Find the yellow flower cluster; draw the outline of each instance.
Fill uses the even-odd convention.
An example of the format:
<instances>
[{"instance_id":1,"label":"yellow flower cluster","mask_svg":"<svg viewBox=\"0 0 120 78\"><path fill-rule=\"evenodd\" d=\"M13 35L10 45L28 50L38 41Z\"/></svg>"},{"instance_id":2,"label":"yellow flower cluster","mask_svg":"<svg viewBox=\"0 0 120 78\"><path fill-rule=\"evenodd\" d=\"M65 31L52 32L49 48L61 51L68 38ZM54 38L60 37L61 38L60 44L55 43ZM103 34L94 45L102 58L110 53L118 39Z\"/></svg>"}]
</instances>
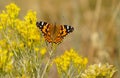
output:
<instances>
[{"instance_id":1,"label":"yellow flower cluster","mask_svg":"<svg viewBox=\"0 0 120 78\"><path fill-rule=\"evenodd\" d=\"M32 11L28 11L28 12L24 18L24 20L22 20L18 18L19 14L20 8L18 7L13 3L10 4L6 6L6 10L3 10L0 14L0 69L3 69L1 70L5 72L10 71L12 71L14 67L12 66L18 66L16 65L12 65L20 62L19 61L19 60L24 58L27 57L31 57L29 56L33 54L37 55L34 53L39 52L40 56L44 56L46 52L46 48L43 48L43 46L41 46L40 38L40 34L39 31L36 26L36 20L37 22L36 16L36 12ZM17 59L14 61L12 60ZM29 53L30 51L31 53L31 54ZM39 56L38 54L37 56ZM22 61L24 60L20 60Z\"/></svg>"},{"instance_id":2,"label":"yellow flower cluster","mask_svg":"<svg viewBox=\"0 0 120 78\"><path fill-rule=\"evenodd\" d=\"M12 60L13 54L13 53L6 50L0 49L0 68L2 72L8 72L12 71L13 63L13 58Z\"/></svg>"},{"instance_id":3,"label":"yellow flower cluster","mask_svg":"<svg viewBox=\"0 0 120 78\"><path fill-rule=\"evenodd\" d=\"M46 54L47 50L45 47L41 48L36 48L38 47L34 48L35 53L36 52L38 52L42 55L40 56L44 56Z\"/></svg>"},{"instance_id":4,"label":"yellow flower cluster","mask_svg":"<svg viewBox=\"0 0 120 78\"><path fill-rule=\"evenodd\" d=\"M1 41L0 39L0 68L2 72L7 72L5 73L9 72L8 73L12 71L13 65L13 53L10 49L10 45L8 45L6 39L2 39ZM7 49L6 50L6 48L7 48Z\"/></svg>"},{"instance_id":5,"label":"yellow flower cluster","mask_svg":"<svg viewBox=\"0 0 120 78\"><path fill-rule=\"evenodd\" d=\"M3 11L0 15L0 30L1 30L6 27L2 26L4 25L8 25L6 24L8 19L8 14L7 14Z\"/></svg>"},{"instance_id":6,"label":"yellow flower cluster","mask_svg":"<svg viewBox=\"0 0 120 78\"><path fill-rule=\"evenodd\" d=\"M5 28L8 26L8 27L11 26L13 27L15 22L15 20L18 16L20 9L21 8L18 8L14 3L10 3L12 4L6 6L6 11L3 10L1 14L0 15L0 29Z\"/></svg>"},{"instance_id":7,"label":"yellow flower cluster","mask_svg":"<svg viewBox=\"0 0 120 78\"><path fill-rule=\"evenodd\" d=\"M0 33L1 31L0 36L1 34L0 40L5 39L6 39L7 42L13 47L12 45L13 43L17 45L14 46L21 48L24 48L25 45L29 46L36 45L36 43L40 43L40 35L38 30L37 32L36 22L37 18L36 20L36 12L30 11L29 10L27 14L24 18L24 20L21 20L17 18L19 14L20 8L18 7L13 3L10 4L6 6L6 10L3 10L1 14L0 15Z\"/></svg>"},{"instance_id":8,"label":"yellow flower cluster","mask_svg":"<svg viewBox=\"0 0 120 78\"><path fill-rule=\"evenodd\" d=\"M61 74L63 72L68 72L71 68L71 67L77 70L78 74L83 68L84 70L84 68L88 62L87 58L82 58L82 57L77 54L79 53L75 53L77 52L72 49L69 51L65 51L65 53L59 57L58 56L55 60L55 63L57 67L59 73Z\"/></svg>"},{"instance_id":9,"label":"yellow flower cluster","mask_svg":"<svg viewBox=\"0 0 120 78\"><path fill-rule=\"evenodd\" d=\"M35 30L37 30L36 23L36 12L30 11L29 11L25 17L25 19L24 17L25 21L17 20L16 19L16 24L18 32L22 35L21 36L27 40L34 40L37 41L35 40L39 41L40 39L40 35L38 31Z\"/></svg>"},{"instance_id":10,"label":"yellow flower cluster","mask_svg":"<svg viewBox=\"0 0 120 78\"><path fill-rule=\"evenodd\" d=\"M82 78L112 78L114 73L116 72L116 68L112 65L106 64L101 65L103 64L93 64L95 65L91 65L84 71L86 72L82 73Z\"/></svg>"},{"instance_id":11,"label":"yellow flower cluster","mask_svg":"<svg viewBox=\"0 0 120 78\"><path fill-rule=\"evenodd\" d=\"M14 3L10 3L12 4L6 6L7 11L6 9L6 11L10 19L11 18L16 18L18 16L20 9L21 8L18 8Z\"/></svg>"}]
</instances>

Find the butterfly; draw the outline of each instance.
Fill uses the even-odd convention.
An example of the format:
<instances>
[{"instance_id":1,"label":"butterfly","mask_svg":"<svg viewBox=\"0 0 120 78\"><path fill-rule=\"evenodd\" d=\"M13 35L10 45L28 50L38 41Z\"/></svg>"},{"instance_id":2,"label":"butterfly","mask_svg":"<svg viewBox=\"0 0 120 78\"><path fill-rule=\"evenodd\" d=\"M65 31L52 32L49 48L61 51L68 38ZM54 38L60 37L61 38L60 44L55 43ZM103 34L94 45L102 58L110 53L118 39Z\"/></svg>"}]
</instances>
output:
<instances>
[{"instance_id":1,"label":"butterfly","mask_svg":"<svg viewBox=\"0 0 120 78\"><path fill-rule=\"evenodd\" d=\"M74 28L72 26L66 25L56 25L55 23L55 25L47 23L48 22L44 22L40 21L41 22L36 22L37 27L41 30L46 41L50 43L56 43L56 44L61 42L65 36L69 33L73 32Z\"/></svg>"}]
</instances>

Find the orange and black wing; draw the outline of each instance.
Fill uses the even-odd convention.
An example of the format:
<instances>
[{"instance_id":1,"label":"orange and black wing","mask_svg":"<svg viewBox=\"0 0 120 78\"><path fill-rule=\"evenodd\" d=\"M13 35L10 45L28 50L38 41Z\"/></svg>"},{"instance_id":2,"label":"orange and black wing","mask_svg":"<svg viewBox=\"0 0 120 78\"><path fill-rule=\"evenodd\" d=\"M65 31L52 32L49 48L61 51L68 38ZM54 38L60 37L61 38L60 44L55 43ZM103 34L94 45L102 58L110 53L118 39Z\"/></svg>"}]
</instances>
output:
<instances>
[{"instance_id":1,"label":"orange and black wing","mask_svg":"<svg viewBox=\"0 0 120 78\"><path fill-rule=\"evenodd\" d=\"M36 22L37 27L40 29L41 29L42 32L46 41L48 41L50 44L52 41L50 30L50 24L49 24L46 22L39 21L41 22Z\"/></svg>"},{"instance_id":2,"label":"orange and black wing","mask_svg":"<svg viewBox=\"0 0 120 78\"><path fill-rule=\"evenodd\" d=\"M72 32L73 32L74 28L72 26L66 25L60 25L60 29L58 35L56 37L53 42L56 43L60 43L66 35Z\"/></svg>"}]
</instances>

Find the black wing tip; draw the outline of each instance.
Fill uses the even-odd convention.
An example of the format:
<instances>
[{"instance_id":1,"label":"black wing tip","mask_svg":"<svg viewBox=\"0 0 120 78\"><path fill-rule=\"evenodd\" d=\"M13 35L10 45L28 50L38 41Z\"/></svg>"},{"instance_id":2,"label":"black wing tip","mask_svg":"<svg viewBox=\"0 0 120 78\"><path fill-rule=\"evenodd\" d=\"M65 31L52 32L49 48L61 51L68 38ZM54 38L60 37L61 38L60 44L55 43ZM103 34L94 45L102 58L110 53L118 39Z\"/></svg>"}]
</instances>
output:
<instances>
[{"instance_id":1,"label":"black wing tip","mask_svg":"<svg viewBox=\"0 0 120 78\"><path fill-rule=\"evenodd\" d=\"M74 27L70 26L71 28L70 27L70 32L73 32L74 31Z\"/></svg>"},{"instance_id":2,"label":"black wing tip","mask_svg":"<svg viewBox=\"0 0 120 78\"><path fill-rule=\"evenodd\" d=\"M64 26L67 30L68 34L69 33L74 31L74 27L68 25L64 25Z\"/></svg>"},{"instance_id":3,"label":"black wing tip","mask_svg":"<svg viewBox=\"0 0 120 78\"><path fill-rule=\"evenodd\" d=\"M47 23L48 22L44 22L40 21L41 22L36 22L37 27L41 28L39 29L43 28L43 25L44 27Z\"/></svg>"}]
</instances>

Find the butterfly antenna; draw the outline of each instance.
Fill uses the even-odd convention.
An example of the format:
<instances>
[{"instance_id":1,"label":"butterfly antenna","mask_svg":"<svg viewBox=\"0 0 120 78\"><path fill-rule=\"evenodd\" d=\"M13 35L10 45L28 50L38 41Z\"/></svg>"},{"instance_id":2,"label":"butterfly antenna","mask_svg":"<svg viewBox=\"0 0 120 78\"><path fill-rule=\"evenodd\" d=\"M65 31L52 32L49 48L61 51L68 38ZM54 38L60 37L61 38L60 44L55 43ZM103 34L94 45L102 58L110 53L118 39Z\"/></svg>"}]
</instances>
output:
<instances>
[{"instance_id":1,"label":"butterfly antenna","mask_svg":"<svg viewBox=\"0 0 120 78\"><path fill-rule=\"evenodd\" d=\"M62 14L62 21L63 23L67 21L66 20L64 16Z\"/></svg>"}]
</instances>

